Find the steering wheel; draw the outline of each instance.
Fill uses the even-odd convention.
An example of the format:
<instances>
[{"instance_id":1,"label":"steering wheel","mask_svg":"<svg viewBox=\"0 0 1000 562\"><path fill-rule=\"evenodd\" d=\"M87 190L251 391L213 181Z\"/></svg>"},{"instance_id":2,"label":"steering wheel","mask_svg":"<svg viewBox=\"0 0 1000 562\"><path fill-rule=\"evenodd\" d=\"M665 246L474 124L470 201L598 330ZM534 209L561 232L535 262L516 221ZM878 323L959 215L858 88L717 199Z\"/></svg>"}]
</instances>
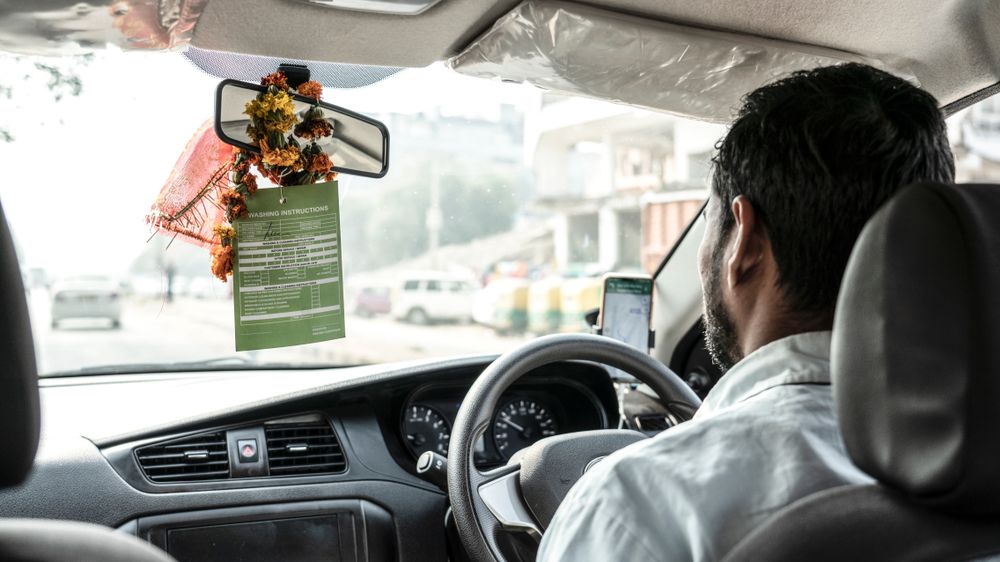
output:
<instances>
[{"instance_id":1,"label":"steering wheel","mask_svg":"<svg viewBox=\"0 0 1000 562\"><path fill-rule=\"evenodd\" d=\"M451 434L447 467L448 493L459 537L473 561L505 562L506 558L499 547L503 532L523 531L539 540L560 503L574 483L596 462L617 450L646 438L645 434L630 430L602 430L571 433L545 438L514 455L508 464L484 473L474 465L475 445L490 423L501 396L510 386L528 372L550 363L568 360L593 361L623 370L649 386L678 418L688 419L700 404L700 400L684 381L658 361L630 346L606 337L578 333L537 338L499 357L477 378L462 403Z\"/></svg>"}]
</instances>

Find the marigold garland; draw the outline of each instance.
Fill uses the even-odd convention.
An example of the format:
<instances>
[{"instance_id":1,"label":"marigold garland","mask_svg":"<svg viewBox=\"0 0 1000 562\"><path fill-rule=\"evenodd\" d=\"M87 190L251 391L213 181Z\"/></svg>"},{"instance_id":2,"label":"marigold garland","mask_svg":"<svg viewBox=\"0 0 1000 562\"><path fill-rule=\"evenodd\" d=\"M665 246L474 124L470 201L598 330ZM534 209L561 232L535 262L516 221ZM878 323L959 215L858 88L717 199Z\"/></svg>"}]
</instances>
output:
<instances>
[{"instance_id":1,"label":"marigold garland","mask_svg":"<svg viewBox=\"0 0 1000 562\"><path fill-rule=\"evenodd\" d=\"M234 250L231 244L227 245L214 246L211 253L212 259L211 266L211 270L214 276L224 282L227 281L228 276L232 275L234 256Z\"/></svg>"},{"instance_id":2,"label":"marigold garland","mask_svg":"<svg viewBox=\"0 0 1000 562\"><path fill-rule=\"evenodd\" d=\"M307 170L312 173L325 175L331 170L333 163L327 154L321 152L312 156L307 167Z\"/></svg>"},{"instance_id":3,"label":"marigold garland","mask_svg":"<svg viewBox=\"0 0 1000 562\"><path fill-rule=\"evenodd\" d=\"M295 126L294 133L297 136L306 139L315 139L325 137L331 135L333 128L329 121L322 119L304 121Z\"/></svg>"},{"instance_id":4,"label":"marigold garland","mask_svg":"<svg viewBox=\"0 0 1000 562\"><path fill-rule=\"evenodd\" d=\"M226 222L215 226L213 233L218 243L212 250L212 274L224 282L232 273L235 256L232 244L237 234L231 223L248 214L247 199L258 191L257 180L251 170L251 166L263 177L280 186L301 185L336 179L332 161L316 141L333 134L333 125L319 106L323 86L315 81L304 82L293 90L283 72L278 71L262 78L261 85L267 89L245 105L244 112L252 120L246 132L260 150L260 154L240 149L234 149L231 171L232 189L224 188L218 192L217 203L225 209ZM300 115L295 114L292 93L315 99L316 103ZM303 147L295 137L309 141Z\"/></svg>"},{"instance_id":5,"label":"marigold garland","mask_svg":"<svg viewBox=\"0 0 1000 562\"><path fill-rule=\"evenodd\" d=\"M278 148L270 149L264 140L260 140L260 144L263 155L263 162L269 166L276 167L293 167L300 161L300 152L298 147L294 146L289 146L285 148Z\"/></svg>"},{"instance_id":6,"label":"marigold garland","mask_svg":"<svg viewBox=\"0 0 1000 562\"><path fill-rule=\"evenodd\" d=\"M268 86L275 86L281 90L287 91L289 87L286 76L283 72L278 71L262 78L261 85Z\"/></svg>"},{"instance_id":7,"label":"marigold garland","mask_svg":"<svg viewBox=\"0 0 1000 562\"><path fill-rule=\"evenodd\" d=\"M322 94L322 85L315 81L307 81L299 86L297 89L297 93L301 95L319 100Z\"/></svg>"}]
</instances>

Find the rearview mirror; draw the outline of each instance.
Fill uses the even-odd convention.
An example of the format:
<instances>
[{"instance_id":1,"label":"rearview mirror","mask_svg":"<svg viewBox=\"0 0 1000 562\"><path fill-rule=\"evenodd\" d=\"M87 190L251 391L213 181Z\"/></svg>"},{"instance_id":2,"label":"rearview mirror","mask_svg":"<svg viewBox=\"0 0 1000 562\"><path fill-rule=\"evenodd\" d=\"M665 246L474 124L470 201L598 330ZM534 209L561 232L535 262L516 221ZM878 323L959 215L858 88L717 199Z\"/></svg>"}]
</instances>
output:
<instances>
[{"instance_id":1,"label":"rearview mirror","mask_svg":"<svg viewBox=\"0 0 1000 562\"><path fill-rule=\"evenodd\" d=\"M331 158L334 172L379 178L388 172L389 134L385 125L373 119L325 102L318 103L333 128L332 136L320 138L317 142ZM232 80L224 80L217 88L215 114L215 132L222 141L249 151L260 152L259 148L253 144L247 130L250 119L244 112L245 105L267 88L263 86ZM300 116L317 103L313 98L294 94L293 99L296 114Z\"/></svg>"}]
</instances>

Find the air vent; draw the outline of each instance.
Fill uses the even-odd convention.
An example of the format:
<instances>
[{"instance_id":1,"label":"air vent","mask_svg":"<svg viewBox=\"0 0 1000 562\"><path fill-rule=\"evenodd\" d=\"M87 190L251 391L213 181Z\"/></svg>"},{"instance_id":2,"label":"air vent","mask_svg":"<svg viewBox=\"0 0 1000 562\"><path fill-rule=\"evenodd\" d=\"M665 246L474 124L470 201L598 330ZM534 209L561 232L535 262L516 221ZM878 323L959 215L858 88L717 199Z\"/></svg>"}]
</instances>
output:
<instances>
[{"instance_id":1,"label":"air vent","mask_svg":"<svg viewBox=\"0 0 1000 562\"><path fill-rule=\"evenodd\" d=\"M641 431L646 432L659 432L668 429L677 423L666 415L660 414L640 414L633 417L635 427Z\"/></svg>"},{"instance_id":2,"label":"air vent","mask_svg":"<svg viewBox=\"0 0 1000 562\"><path fill-rule=\"evenodd\" d=\"M346 470L346 461L340 444L331 426L324 421L302 423L285 423L265 424L269 474L272 476L337 473Z\"/></svg>"},{"instance_id":3,"label":"air vent","mask_svg":"<svg viewBox=\"0 0 1000 562\"><path fill-rule=\"evenodd\" d=\"M228 478L230 474L226 438L223 432L192 436L148 446L136 450L136 455L139 465L148 478L155 482L173 482L211 480Z\"/></svg>"}]
</instances>

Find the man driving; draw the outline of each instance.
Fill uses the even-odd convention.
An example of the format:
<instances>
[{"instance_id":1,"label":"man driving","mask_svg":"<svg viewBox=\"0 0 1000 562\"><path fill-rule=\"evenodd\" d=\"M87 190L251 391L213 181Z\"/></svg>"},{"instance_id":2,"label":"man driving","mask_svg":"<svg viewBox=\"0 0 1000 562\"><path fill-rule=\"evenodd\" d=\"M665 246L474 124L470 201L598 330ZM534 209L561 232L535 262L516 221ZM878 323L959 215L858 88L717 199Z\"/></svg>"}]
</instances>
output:
<instances>
[{"instance_id":1,"label":"man driving","mask_svg":"<svg viewBox=\"0 0 1000 562\"><path fill-rule=\"evenodd\" d=\"M706 347L725 373L692 420L609 456L584 475L561 504L541 543L538 560L665 561L718 560L770 516L792 502L831 487L872 482L848 458L837 423L830 385L830 339L836 298L852 247L867 219L900 188L918 181L953 182L954 166L943 116L933 96L901 79L863 64L846 64L796 73L748 94L726 136L717 145L711 194L705 210L705 231L699 252Z\"/></svg>"}]
</instances>

